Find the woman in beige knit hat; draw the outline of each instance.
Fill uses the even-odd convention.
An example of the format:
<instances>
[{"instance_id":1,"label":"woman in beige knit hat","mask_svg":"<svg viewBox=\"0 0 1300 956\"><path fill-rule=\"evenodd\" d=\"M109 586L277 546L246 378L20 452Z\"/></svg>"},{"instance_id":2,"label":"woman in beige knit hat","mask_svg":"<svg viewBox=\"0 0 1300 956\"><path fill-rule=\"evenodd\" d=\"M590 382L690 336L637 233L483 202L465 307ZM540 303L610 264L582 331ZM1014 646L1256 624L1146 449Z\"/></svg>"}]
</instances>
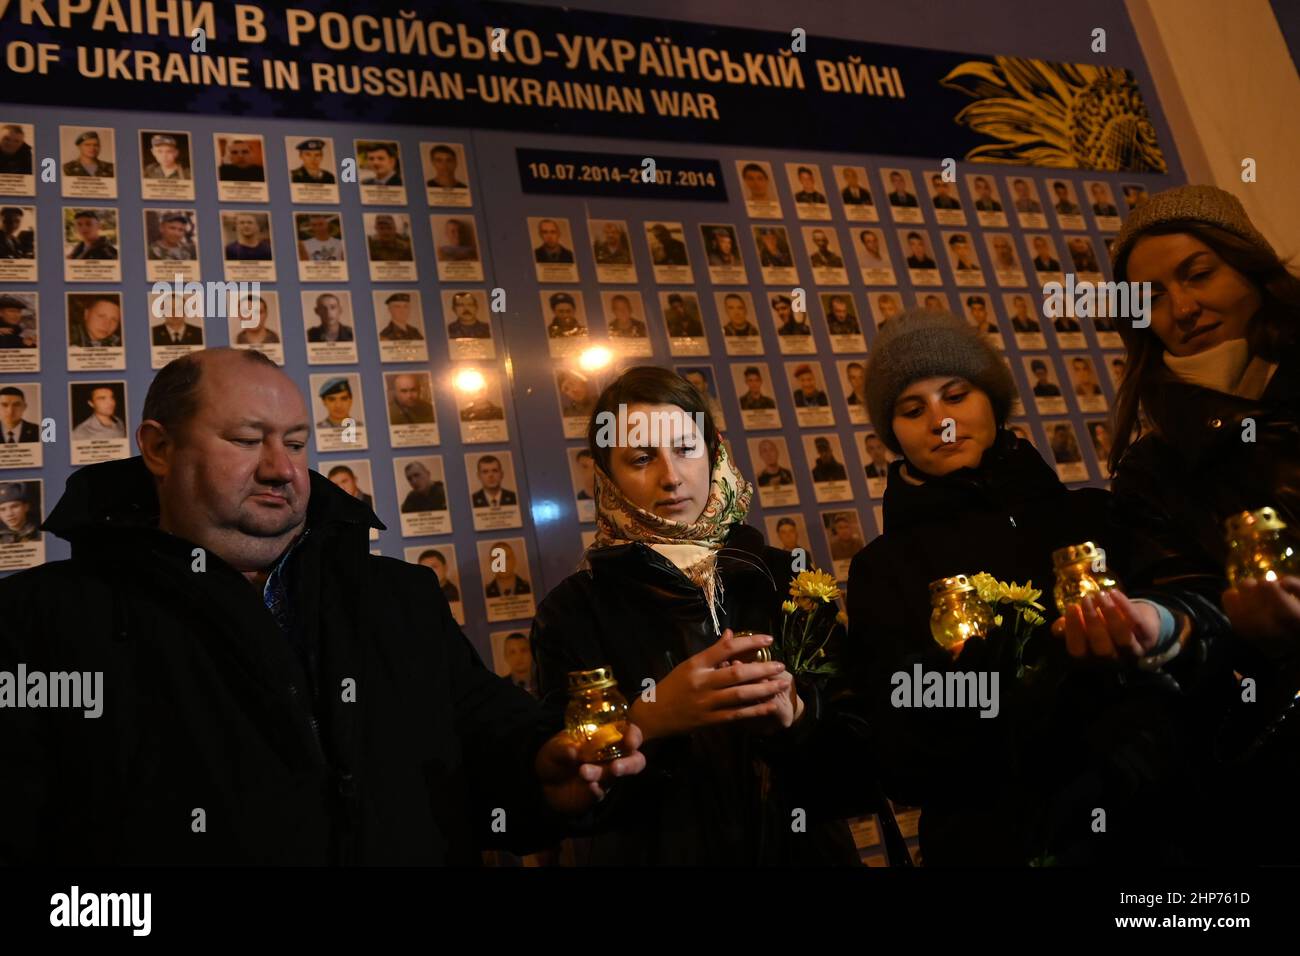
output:
<instances>
[{"instance_id":1,"label":"woman in beige knit hat","mask_svg":"<svg viewBox=\"0 0 1300 956\"><path fill-rule=\"evenodd\" d=\"M1132 212L1112 250L1116 280L1151 284L1152 301L1149 327L1121 320L1116 323L1127 348L1126 372L1119 388L1111 460L1115 494L1151 523L1153 532L1166 541L1180 535L1222 567L1227 554L1223 520L1243 511L1272 505L1295 533L1300 530L1300 281L1255 227L1235 196L1211 186L1184 186L1157 194ZM1251 748L1256 768L1230 770L1238 790L1248 772L1254 780L1252 802L1285 793L1290 801L1300 774L1300 725L1300 707L1293 707L1281 724L1264 731L1300 689L1300 577L1284 575L1274 582L1248 582L1222 593L1222 605L1237 637L1211 657L1225 662L1206 678L1223 680L1223 700L1236 702L1239 721L1220 737L1220 753ZM1270 851L1278 861L1300 862L1300 831L1293 811L1279 803L1275 812L1251 813L1268 830L1241 843ZM1243 707L1232 671L1254 679L1255 702ZM1152 426L1143 434L1139 424L1139 404ZM1275 758L1260 764L1260 752L1271 752Z\"/></svg>"},{"instance_id":2,"label":"woman in beige knit hat","mask_svg":"<svg viewBox=\"0 0 1300 956\"><path fill-rule=\"evenodd\" d=\"M1119 388L1111 463L1117 493L1143 499L1177 527L1186 528L1220 565L1227 555L1222 520L1235 513L1271 504L1296 532L1300 529L1300 282L1251 223L1235 196L1210 186L1185 186L1157 194L1133 213L1117 240L1113 252L1116 280L1151 283L1152 307L1149 328L1121 321L1118 328L1127 348L1126 373ZM1243 636L1300 651L1300 578L1258 587L1251 602L1230 591L1225 606ZM1139 403L1154 428L1133 441Z\"/></svg>"}]
</instances>

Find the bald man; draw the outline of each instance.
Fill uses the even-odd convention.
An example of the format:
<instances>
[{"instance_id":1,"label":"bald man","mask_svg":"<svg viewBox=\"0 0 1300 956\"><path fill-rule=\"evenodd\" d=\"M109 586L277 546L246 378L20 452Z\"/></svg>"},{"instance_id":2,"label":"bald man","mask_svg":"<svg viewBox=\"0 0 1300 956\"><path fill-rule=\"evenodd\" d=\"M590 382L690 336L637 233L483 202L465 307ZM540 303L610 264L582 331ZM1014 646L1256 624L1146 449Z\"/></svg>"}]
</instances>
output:
<instances>
[{"instance_id":1,"label":"bald man","mask_svg":"<svg viewBox=\"0 0 1300 956\"><path fill-rule=\"evenodd\" d=\"M421 396L420 375L403 373L391 376L389 390L388 415L389 423L393 425L428 424L435 422L435 413L432 404Z\"/></svg>"},{"instance_id":2,"label":"bald man","mask_svg":"<svg viewBox=\"0 0 1300 956\"><path fill-rule=\"evenodd\" d=\"M77 470L43 529L72 542L72 557L0 579L0 668L103 673L104 704L96 720L47 708L0 708L0 764L10 785L0 788L0 864L474 864L486 845L529 851L594 804L608 780L645 766L639 752L609 764L587 764L527 694L488 670L458 626L429 568L369 554L368 528L382 526L368 507L308 467L309 411L294 382L258 351L217 349L196 351L160 369L149 389L135 438L142 455ZM497 809L510 821L506 834L493 834L491 822ZM191 829L200 808L207 830Z\"/></svg>"}]
</instances>

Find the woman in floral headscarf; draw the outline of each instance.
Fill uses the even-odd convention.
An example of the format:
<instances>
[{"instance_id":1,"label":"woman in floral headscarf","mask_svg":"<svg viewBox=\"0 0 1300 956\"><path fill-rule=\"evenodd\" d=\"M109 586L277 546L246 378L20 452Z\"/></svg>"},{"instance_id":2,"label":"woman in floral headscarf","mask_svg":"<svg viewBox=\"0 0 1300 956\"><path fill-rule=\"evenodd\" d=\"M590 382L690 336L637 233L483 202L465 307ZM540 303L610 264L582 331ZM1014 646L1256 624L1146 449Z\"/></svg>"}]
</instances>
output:
<instances>
[{"instance_id":1,"label":"woman in floral headscarf","mask_svg":"<svg viewBox=\"0 0 1300 956\"><path fill-rule=\"evenodd\" d=\"M791 554L765 545L759 532L744 523L753 489L734 469L707 408L693 386L672 372L654 367L631 368L602 392L587 432L596 472L597 535L582 568L547 594L531 631L538 687L546 707L561 713L567 700L567 672L608 665L631 704L631 719L643 730L648 767L642 775L619 783L600 805L580 862L594 864L734 865L857 862L847 825L835 818L827 795L812 781L839 772L849 733L830 713L818 687L795 682L780 663L757 662L758 651L771 643L794 570Z\"/></svg>"}]
</instances>

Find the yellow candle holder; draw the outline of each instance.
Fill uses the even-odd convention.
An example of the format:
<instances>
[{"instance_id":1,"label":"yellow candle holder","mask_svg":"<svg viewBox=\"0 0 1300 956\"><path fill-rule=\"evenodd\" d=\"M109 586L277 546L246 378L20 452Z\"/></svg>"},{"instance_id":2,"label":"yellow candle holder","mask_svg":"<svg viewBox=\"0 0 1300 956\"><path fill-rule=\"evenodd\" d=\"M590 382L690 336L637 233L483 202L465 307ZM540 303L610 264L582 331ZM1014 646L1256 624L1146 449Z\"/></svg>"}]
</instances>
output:
<instances>
[{"instance_id":1,"label":"yellow candle holder","mask_svg":"<svg viewBox=\"0 0 1300 956\"><path fill-rule=\"evenodd\" d=\"M986 603L980 600L977 591L966 575L956 575L931 582L929 588L932 609L930 619L931 634L937 643L955 655L968 639L986 637L993 624L993 613Z\"/></svg>"},{"instance_id":2,"label":"yellow candle holder","mask_svg":"<svg viewBox=\"0 0 1300 956\"><path fill-rule=\"evenodd\" d=\"M570 672L568 676L569 699L565 712L566 731L577 740L589 746L596 762L603 762L626 756L630 751L621 743L627 731L628 703L618 688L611 668L603 667L590 670Z\"/></svg>"},{"instance_id":3,"label":"yellow candle holder","mask_svg":"<svg viewBox=\"0 0 1300 956\"><path fill-rule=\"evenodd\" d=\"M772 645L767 645L745 653L736 658L740 663L765 663L773 661ZM760 632L748 630L733 631L734 638L752 636Z\"/></svg>"},{"instance_id":4,"label":"yellow candle holder","mask_svg":"<svg viewBox=\"0 0 1300 956\"><path fill-rule=\"evenodd\" d=\"M1053 595L1057 610L1063 615L1070 606L1081 603L1088 596L1096 596L1107 590L1118 587L1120 583L1110 573L1106 565L1105 552L1093 542L1087 541L1080 544L1068 546L1057 550L1052 553L1055 576Z\"/></svg>"},{"instance_id":5,"label":"yellow candle holder","mask_svg":"<svg viewBox=\"0 0 1300 956\"><path fill-rule=\"evenodd\" d=\"M1225 526L1228 554L1226 565L1226 574L1231 586L1236 587L1240 581L1250 578L1261 581L1274 581L1283 575L1300 574L1300 554L1295 541L1288 532L1286 524L1272 507L1264 507L1256 510L1242 512L1226 519Z\"/></svg>"}]
</instances>

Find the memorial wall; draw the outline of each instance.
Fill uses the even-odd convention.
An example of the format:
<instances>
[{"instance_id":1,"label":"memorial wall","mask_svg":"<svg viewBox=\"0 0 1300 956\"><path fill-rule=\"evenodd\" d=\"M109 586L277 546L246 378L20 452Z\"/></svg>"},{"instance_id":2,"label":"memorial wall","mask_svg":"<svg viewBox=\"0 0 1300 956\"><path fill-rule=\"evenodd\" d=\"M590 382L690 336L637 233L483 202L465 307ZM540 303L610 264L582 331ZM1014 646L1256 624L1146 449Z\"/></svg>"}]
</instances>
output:
<instances>
[{"instance_id":1,"label":"memorial wall","mask_svg":"<svg viewBox=\"0 0 1300 956\"><path fill-rule=\"evenodd\" d=\"M738 3L730 27L513 4L423 5L415 16L322 4L1 4L4 90L0 121L0 481L15 487L0 505L0 571L67 557L67 543L38 529L77 466L138 453L132 436L154 371L190 350L226 345L261 350L291 375L312 405L312 465L371 506L386 528L373 534L374 552L430 566L480 652L506 674L505 636L527 630L537 601L576 567L595 527L585 421L599 389L628 364L672 366L707 396L741 471L758 486L751 522L843 580L850 556L878 532L888 453L866 416L864 367L878 327L909 307L947 309L970 320L1004 355L1020 391L1011 421L1070 485L1105 484L1109 410L1123 363L1119 337L1105 316L1044 313L1044 283L1108 279L1107 245L1133 206L1183 175L1144 68L1077 40L1075 62L1039 59L1009 38L1004 55L950 52L789 30L750 29ZM1111 42L1136 50L1119 3L1110 4Z\"/></svg>"}]
</instances>

